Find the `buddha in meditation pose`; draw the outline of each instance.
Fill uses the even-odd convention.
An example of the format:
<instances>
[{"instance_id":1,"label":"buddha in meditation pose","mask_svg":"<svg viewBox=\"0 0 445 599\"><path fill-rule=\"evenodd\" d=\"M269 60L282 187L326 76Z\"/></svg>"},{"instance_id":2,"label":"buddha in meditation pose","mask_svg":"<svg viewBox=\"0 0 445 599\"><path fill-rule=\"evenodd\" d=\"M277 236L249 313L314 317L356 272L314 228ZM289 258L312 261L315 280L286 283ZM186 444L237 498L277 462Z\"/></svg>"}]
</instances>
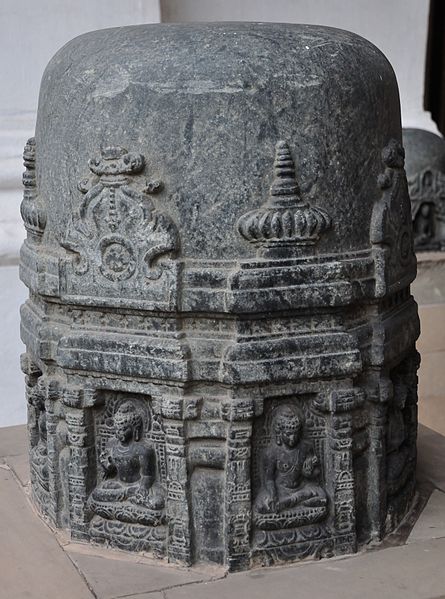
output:
<instances>
[{"instance_id":1,"label":"buddha in meditation pose","mask_svg":"<svg viewBox=\"0 0 445 599\"><path fill-rule=\"evenodd\" d=\"M105 472L105 480L92 492L89 502L90 508L102 517L144 524L153 524L153 512L161 510L164 506L164 495L161 487L156 481L156 455L154 449L142 439L143 424L142 415L132 401L126 401L119 406L113 417L114 433L100 457L100 461Z\"/></svg>"},{"instance_id":2,"label":"buddha in meditation pose","mask_svg":"<svg viewBox=\"0 0 445 599\"><path fill-rule=\"evenodd\" d=\"M277 408L272 420L272 433L274 438L270 445L263 450L259 464L260 488L256 498L255 505L256 512L260 514L278 514L282 512L290 513L297 510L301 513L305 512L304 508L318 508L317 519L326 512L327 498L325 493L318 483L319 474L318 459L310 443L302 439L302 430L305 418L296 406L284 405ZM306 510L306 522L310 521L310 510Z\"/></svg>"}]
</instances>

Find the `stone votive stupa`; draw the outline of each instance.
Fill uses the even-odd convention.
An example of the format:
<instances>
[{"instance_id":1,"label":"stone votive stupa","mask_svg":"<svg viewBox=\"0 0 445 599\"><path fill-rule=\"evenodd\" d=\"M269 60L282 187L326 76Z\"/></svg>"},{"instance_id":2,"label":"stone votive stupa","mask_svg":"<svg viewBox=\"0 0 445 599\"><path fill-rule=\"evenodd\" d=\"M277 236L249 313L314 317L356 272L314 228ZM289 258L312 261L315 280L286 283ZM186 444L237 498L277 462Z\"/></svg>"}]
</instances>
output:
<instances>
[{"instance_id":1,"label":"stone votive stupa","mask_svg":"<svg viewBox=\"0 0 445 599\"><path fill-rule=\"evenodd\" d=\"M409 510L415 487L418 316L409 286L416 274L409 196L404 168L398 92L392 67L376 47L350 32L316 26L261 23L222 23L134 26L87 33L65 45L48 64L41 86L36 133L26 146L22 214L28 234L21 253L21 276L31 295L22 308L22 337L27 349L22 361L28 400L32 499L53 526L69 530L73 539L143 552L186 565L209 560L234 570L304 558L347 554L393 531Z\"/></svg>"}]
</instances>

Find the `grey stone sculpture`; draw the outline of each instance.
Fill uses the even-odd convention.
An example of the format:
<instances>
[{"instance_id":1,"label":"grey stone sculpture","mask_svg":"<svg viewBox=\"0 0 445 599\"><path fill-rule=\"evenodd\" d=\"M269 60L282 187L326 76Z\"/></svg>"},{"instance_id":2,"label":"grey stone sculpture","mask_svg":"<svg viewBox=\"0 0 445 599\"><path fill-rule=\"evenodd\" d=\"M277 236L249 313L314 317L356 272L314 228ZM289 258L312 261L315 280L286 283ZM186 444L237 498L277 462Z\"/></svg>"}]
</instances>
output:
<instances>
[{"instance_id":1,"label":"grey stone sculpture","mask_svg":"<svg viewBox=\"0 0 445 599\"><path fill-rule=\"evenodd\" d=\"M406 169L412 208L412 213L414 233L414 243L416 251L445 250L445 141L439 136L425 130L405 128L403 132L403 141L406 151Z\"/></svg>"},{"instance_id":2,"label":"grey stone sculpture","mask_svg":"<svg viewBox=\"0 0 445 599\"><path fill-rule=\"evenodd\" d=\"M298 558L347 554L393 530L409 510L415 486L418 316L410 290L416 271L396 81L389 63L373 45L349 32L313 26L225 23L194 25L149 25L92 32L70 42L49 63L41 87L36 136L25 148L23 217L28 235L21 252L21 276L31 293L22 310L22 337L28 350L23 357L28 403L33 502L52 524L69 530L73 539L97 542L134 551L146 551L185 564L208 560L236 570Z\"/></svg>"}]
</instances>

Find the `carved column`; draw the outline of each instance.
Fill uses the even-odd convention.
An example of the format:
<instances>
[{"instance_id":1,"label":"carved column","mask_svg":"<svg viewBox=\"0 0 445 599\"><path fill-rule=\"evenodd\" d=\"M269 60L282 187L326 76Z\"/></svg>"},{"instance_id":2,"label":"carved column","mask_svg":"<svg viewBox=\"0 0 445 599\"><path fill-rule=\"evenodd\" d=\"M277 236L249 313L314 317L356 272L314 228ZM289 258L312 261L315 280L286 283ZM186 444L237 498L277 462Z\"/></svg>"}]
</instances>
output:
<instances>
[{"instance_id":1,"label":"carved column","mask_svg":"<svg viewBox=\"0 0 445 599\"><path fill-rule=\"evenodd\" d=\"M335 547L335 553L339 555L356 552L355 507L353 462L352 447L352 410L361 405L363 397L353 389L332 391L328 404L330 415L328 428L329 458L327 470L327 485L333 506L334 515L333 524L336 532Z\"/></svg>"},{"instance_id":2,"label":"carved column","mask_svg":"<svg viewBox=\"0 0 445 599\"><path fill-rule=\"evenodd\" d=\"M93 421L91 409L80 407L82 402L82 389L68 388L64 389L63 400L66 406L66 420L71 456L69 467L69 490L71 533L73 538L82 539L89 539L88 531L89 517L86 507L88 497L92 489L95 470L95 454Z\"/></svg>"},{"instance_id":3,"label":"carved column","mask_svg":"<svg viewBox=\"0 0 445 599\"><path fill-rule=\"evenodd\" d=\"M49 516L53 523L57 523L59 502L58 503L60 485L59 480L58 454L56 430L59 421L59 417L56 412L55 400L57 399L57 385L56 381L48 381L44 380L41 382L42 392L45 398L47 437L48 473L49 495L49 499L47 508Z\"/></svg>"},{"instance_id":4,"label":"carved column","mask_svg":"<svg viewBox=\"0 0 445 599\"><path fill-rule=\"evenodd\" d=\"M162 407L162 413L164 425L166 444L167 474L168 487L167 492L168 544L168 557L170 561L177 561L190 565L192 560L191 553L189 508L187 496L187 488L188 480L187 473L186 446L184 414L184 399L176 397L163 398Z\"/></svg>"},{"instance_id":5,"label":"carved column","mask_svg":"<svg viewBox=\"0 0 445 599\"><path fill-rule=\"evenodd\" d=\"M251 451L252 419L254 415L254 405L252 400L234 400L223 405L222 416L228 421L225 508L226 532L226 559L230 571L242 570L249 567L250 559L251 501Z\"/></svg>"},{"instance_id":6,"label":"carved column","mask_svg":"<svg viewBox=\"0 0 445 599\"><path fill-rule=\"evenodd\" d=\"M374 393L370 393L369 397L372 401L367 402L369 418L369 437L370 443L368 457L368 486L370 533L371 538L379 540L383 537L385 529L386 505L386 438L387 406L390 390L390 380L384 377L380 383L378 391Z\"/></svg>"}]
</instances>

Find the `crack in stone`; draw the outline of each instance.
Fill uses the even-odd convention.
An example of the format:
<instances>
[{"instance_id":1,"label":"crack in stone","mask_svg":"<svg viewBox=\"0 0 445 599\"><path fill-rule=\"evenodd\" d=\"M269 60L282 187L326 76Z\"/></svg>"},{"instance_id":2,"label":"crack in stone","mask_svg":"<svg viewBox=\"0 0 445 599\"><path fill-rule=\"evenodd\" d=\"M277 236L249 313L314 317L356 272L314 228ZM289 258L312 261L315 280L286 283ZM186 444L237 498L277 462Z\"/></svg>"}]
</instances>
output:
<instances>
[{"instance_id":1,"label":"crack in stone","mask_svg":"<svg viewBox=\"0 0 445 599\"><path fill-rule=\"evenodd\" d=\"M168 586L148 591L143 591L136 593L121 595L115 597L112 599L130 599L134 597L136 598L142 595L156 593L162 593L163 597L167 598L166 592L170 590L193 585L198 585L204 583L211 583L219 581L225 579L228 575L228 571L222 575L218 577L213 577L209 579L203 579L195 581L191 581Z\"/></svg>"}]
</instances>

